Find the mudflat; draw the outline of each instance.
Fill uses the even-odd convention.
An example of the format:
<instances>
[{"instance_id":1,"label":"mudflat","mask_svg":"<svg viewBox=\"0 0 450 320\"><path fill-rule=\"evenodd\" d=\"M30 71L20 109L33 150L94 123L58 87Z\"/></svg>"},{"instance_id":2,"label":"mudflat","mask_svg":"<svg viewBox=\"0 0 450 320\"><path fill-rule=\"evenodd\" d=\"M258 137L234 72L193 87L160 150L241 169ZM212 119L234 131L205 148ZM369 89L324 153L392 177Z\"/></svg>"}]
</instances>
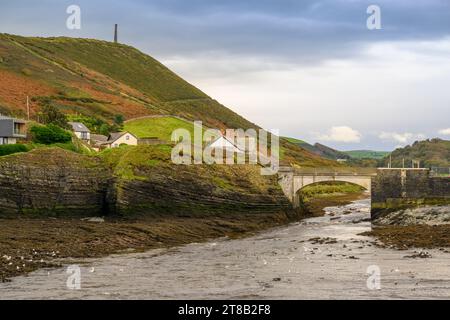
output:
<instances>
[{"instance_id":1,"label":"mudflat","mask_svg":"<svg viewBox=\"0 0 450 320\"><path fill-rule=\"evenodd\" d=\"M142 217L130 219L110 218L105 218L103 222L92 222L75 218L56 218L26 219L22 218L0 219L2 230L0 234L0 281L5 281L12 277L28 273L44 267L59 267L59 261L64 258L82 258L99 257L122 252L136 252L159 248L177 246L194 242L202 242L215 238L223 237L236 238L248 236L260 231L292 222L283 212L263 213L252 212L247 214L243 213L191 216L187 215L171 216L166 215ZM344 205L363 196L359 194L352 194L314 200L308 205L309 212L305 212L304 217L323 215L325 206Z\"/></svg>"}]
</instances>

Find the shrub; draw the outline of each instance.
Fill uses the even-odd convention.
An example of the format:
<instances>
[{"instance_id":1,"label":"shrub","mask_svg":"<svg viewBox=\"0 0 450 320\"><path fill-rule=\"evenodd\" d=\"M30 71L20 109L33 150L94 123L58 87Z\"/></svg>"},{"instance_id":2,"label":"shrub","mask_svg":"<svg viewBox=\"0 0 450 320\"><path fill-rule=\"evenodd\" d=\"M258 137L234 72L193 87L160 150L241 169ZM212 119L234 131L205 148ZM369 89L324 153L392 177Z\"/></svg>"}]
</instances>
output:
<instances>
[{"instance_id":1,"label":"shrub","mask_svg":"<svg viewBox=\"0 0 450 320\"><path fill-rule=\"evenodd\" d=\"M25 152L29 151L27 147L28 146L26 146L22 144L13 144L9 145L0 145L0 156L4 156L12 154L21 152Z\"/></svg>"},{"instance_id":2,"label":"shrub","mask_svg":"<svg viewBox=\"0 0 450 320\"><path fill-rule=\"evenodd\" d=\"M49 125L45 126L33 126L30 130L33 136L33 142L37 143L44 144L65 143L71 141L72 137L70 133L59 127L50 123Z\"/></svg>"},{"instance_id":3,"label":"shrub","mask_svg":"<svg viewBox=\"0 0 450 320\"><path fill-rule=\"evenodd\" d=\"M63 128L69 128L69 125L68 125L66 116L56 107L50 104L44 104L41 108L39 115L39 118L43 124L51 124L56 125Z\"/></svg>"},{"instance_id":4,"label":"shrub","mask_svg":"<svg viewBox=\"0 0 450 320\"><path fill-rule=\"evenodd\" d=\"M114 116L114 123L118 125L119 126L123 126L123 124L125 120L124 116L120 114L118 114Z\"/></svg>"}]
</instances>

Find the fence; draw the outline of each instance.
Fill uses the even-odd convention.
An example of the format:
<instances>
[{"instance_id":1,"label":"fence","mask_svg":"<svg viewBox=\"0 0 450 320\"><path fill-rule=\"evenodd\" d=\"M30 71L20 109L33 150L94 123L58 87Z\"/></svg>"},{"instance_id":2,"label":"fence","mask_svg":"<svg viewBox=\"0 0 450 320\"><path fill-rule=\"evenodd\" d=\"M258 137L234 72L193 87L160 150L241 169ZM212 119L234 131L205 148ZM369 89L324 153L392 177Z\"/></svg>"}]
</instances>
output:
<instances>
[{"instance_id":1,"label":"fence","mask_svg":"<svg viewBox=\"0 0 450 320\"><path fill-rule=\"evenodd\" d=\"M332 174L339 175L375 175L377 172L377 168L357 167L325 167L311 168L303 167L301 168L295 168L296 174L309 175L328 175Z\"/></svg>"},{"instance_id":2,"label":"fence","mask_svg":"<svg viewBox=\"0 0 450 320\"><path fill-rule=\"evenodd\" d=\"M432 167L430 172L431 176L438 177L450 177L450 167Z\"/></svg>"}]
</instances>

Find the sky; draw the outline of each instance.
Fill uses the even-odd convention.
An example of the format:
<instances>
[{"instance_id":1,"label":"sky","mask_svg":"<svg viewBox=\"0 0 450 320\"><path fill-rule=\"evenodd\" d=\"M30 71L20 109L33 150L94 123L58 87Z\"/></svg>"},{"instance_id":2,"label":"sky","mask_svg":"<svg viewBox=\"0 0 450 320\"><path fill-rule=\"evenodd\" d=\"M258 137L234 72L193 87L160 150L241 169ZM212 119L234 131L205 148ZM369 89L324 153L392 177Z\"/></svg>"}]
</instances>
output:
<instances>
[{"instance_id":1,"label":"sky","mask_svg":"<svg viewBox=\"0 0 450 320\"><path fill-rule=\"evenodd\" d=\"M450 0L304 0L130 0L126 1L80 0L1 0L0 5L0 32L32 36L67 36L113 40L113 23L119 23L119 41L134 46L159 60L185 79L225 105L255 123L267 129L278 129L281 135L303 139L311 143L318 142L343 150L367 149L378 150L390 150L420 140L437 137L450 140ZM71 5L78 5L81 10L81 30L71 30L66 27L67 9ZM367 20L372 21L373 11L368 12L369 5L376 5L380 10L380 29L368 29Z\"/></svg>"}]
</instances>

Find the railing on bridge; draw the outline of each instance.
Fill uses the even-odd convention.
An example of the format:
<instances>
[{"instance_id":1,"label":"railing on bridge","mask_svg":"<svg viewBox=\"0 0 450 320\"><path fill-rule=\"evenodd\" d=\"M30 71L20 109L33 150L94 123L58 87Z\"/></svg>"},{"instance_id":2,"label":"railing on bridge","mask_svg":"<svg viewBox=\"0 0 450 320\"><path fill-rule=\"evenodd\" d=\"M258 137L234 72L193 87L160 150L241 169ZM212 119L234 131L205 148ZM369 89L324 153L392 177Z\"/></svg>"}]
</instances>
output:
<instances>
[{"instance_id":1,"label":"railing on bridge","mask_svg":"<svg viewBox=\"0 0 450 320\"><path fill-rule=\"evenodd\" d=\"M294 170L295 174L302 175L376 175L377 171L377 168L355 167L320 167L316 168L308 167L294 167L292 168L286 168L286 170Z\"/></svg>"},{"instance_id":2,"label":"railing on bridge","mask_svg":"<svg viewBox=\"0 0 450 320\"><path fill-rule=\"evenodd\" d=\"M432 167L430 171L430 175L434 177L450 177L450 167Z\"/></svg>"}]
</instances>

